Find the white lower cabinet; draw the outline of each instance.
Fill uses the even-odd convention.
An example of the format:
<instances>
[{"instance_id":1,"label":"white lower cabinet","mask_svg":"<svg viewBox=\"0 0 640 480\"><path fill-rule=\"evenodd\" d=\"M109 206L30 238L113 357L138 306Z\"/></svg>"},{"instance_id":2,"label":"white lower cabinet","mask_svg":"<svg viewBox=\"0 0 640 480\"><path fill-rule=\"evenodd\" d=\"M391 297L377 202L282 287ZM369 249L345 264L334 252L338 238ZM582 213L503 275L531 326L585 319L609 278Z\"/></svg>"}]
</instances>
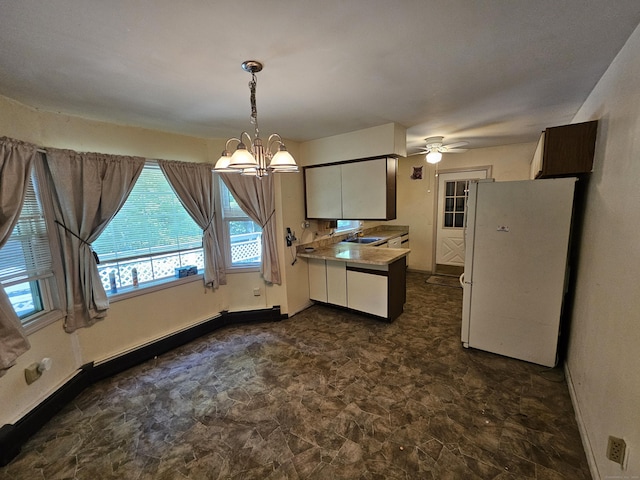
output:
<instances>
[{"instance_id":1,"label":"white lower cabinet","mask_svg":"<svg viewBox=\"0 0 640 480\"><path fill-rule=\"evenodd\" d=\"M387 270L386 266L367 265L367 271L353 270L347 270L348 309L349 308L385 318L388 316L388 283ZM358 266L350 264L348 265L353 268L358 268Z\"/></svg>"},{"instance_id":2,"label":"white lower cabinet","mask_svg":"<svg viewBox=\"0 0 640 480\"><path fill-rule=\"evenodd\" d=\"M339 306L347 306L347 284L346 263L341 261L326 260L327 295L327 302Z\"/></svg>"},{"instance_id":3,"label":"white lower cabinet","mask_svg":"<svg viewBox=\"0 0 640 480\"><path fill-rule=\"evenodd\" d=\"M309 259L308 263L310 299L341 306L347 306L347 290L346 263L342 261L338 261L317 259Z\"/></svg>"},{"instance_id":4,"label":"white lower cabinet","mask_svg":"<svg viewBox=\"0 0 640 480\"><path fill-rule=\"evenodd\" d=\"M308 263L309 291L310 299L322 302L327 302L327 288L326 265L325 260L321 259L309 258Z\"/></svg>"},{"instance_id":5,"label":"white lower cabinet","mask_svg":"<svg viewBox=\"0 0 640 480\"><path fill-rule=\"evenodd\" d=\"M308 258L309 285L310 299L328 304L335 305L377 316L392 321L402 313L404 304L406 300L406 261L404 257L387 265L360 264L336 260L328 260L313 258Z\"/></svg>"}]
</instances>

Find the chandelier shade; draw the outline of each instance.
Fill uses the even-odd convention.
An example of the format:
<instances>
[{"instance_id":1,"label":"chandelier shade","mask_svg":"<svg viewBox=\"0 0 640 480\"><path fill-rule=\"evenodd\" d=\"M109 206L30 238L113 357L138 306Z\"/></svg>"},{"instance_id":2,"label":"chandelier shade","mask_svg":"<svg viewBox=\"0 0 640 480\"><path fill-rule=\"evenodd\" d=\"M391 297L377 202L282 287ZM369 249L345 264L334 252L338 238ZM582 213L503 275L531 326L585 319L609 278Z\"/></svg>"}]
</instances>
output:
<instances>
[{"instance_id":1,"label":"chandelier shade","mask_svg":"<svg viewBox=\"0 0 640 480\"><path fill-rule=\"evenodd\" d=\"M270 171L275 173L298 172L298 167L294 158L287 150L281 136L276 133L269 136L265 147L259 133L255 95L257 82L255 74L263 69L261 62L250 60L242 63L242 68L253 76L249 84L250 90L251 114L250 118L254 128L254 139L245 130L238 139L234 137L227 140L224 150L213 168L214 172L237 172L245 175L261 177L268 175ZM228 149L231 142L237 142L236 149L232 155ZM273 153L276 146L278 151Z\"/></svg>"}]
</instances>

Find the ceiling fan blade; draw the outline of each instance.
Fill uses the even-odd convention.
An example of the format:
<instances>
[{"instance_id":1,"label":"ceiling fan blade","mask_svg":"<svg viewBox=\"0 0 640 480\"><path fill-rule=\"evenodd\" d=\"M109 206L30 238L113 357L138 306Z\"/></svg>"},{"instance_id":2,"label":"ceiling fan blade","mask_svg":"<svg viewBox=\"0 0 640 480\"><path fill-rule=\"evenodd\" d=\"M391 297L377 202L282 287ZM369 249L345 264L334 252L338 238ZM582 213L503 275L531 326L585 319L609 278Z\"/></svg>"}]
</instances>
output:
<instances>
[{"instance_id":1,"label":"ceiling fan blade","mask_svg":"<svg viewBox=\"0 0 640 480\"><path fill-rule=\"evenodd\" d=\"M451 149L447 148L445 151L445 153L463 153L468 151L468 149L457 149L459 148Z\"/></svg>"},{"instance_id":2,"label":"ceiling fan blade","mask_svg":"<svg viewBox=\"0 0 640 480\"><path fill-rule=\"evenodd\" d=\"M456 148L460 146L464 146L468 144L468 142L464 141L459 141L461 142L456 142L449 144L444 145L445 148L450 149Z\"/></svg>"}]
</instances>

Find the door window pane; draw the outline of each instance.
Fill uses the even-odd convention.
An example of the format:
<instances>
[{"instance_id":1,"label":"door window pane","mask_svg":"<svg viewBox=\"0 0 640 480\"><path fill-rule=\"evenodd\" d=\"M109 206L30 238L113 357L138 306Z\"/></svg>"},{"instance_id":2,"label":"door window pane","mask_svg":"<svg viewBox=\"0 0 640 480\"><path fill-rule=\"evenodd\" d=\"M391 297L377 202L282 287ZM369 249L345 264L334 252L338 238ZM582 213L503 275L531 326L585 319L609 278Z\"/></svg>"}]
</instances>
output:
<instances>
[{"instance_id":1,"label":"door window pane","mask_svg":"<svg viewBox=\"0 0 640 480\"><path fill-rule=\"evenodd\" d=\"M468 180L459 180L455 181L446 181L445 186L444 212L443 219L445 228L460 228L464 227L468 186Z\"/></svg>"}]
</instances>

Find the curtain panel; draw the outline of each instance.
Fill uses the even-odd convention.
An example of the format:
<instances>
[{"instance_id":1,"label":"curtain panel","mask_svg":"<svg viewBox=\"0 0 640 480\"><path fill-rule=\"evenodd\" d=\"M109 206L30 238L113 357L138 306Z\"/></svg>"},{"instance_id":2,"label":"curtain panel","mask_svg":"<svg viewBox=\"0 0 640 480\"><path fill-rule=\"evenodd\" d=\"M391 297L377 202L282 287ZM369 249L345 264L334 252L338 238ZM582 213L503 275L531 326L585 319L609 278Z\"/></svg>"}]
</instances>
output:
<instances>
[{"instance_id":1,"label":"curtain panel","mask_svg":"<svg viewBox=\"0 0 640 480\"><path fill-rule=\"evenodd\" d=\"M276 239L275 199L273 174L259 179L254 176L245 176L233 173L229 174L221 173L220 176L242 209L251 219L262 227L262 255L261 272L265 281L275 284L281 285L281 277Z\"/></svg>"},{"instance_id":2,"label":"curtain panel","mask_svg":"<svg viewBox=\"0 0 640 480\"><path fill-rule=\"evenodd\" d=\"M2 137L0 141L0 249L6 244L20 216L24 201L25 193L34 160L38 154L36 146L8 138ZM0 288L0 376L4 375L8 369L16 363L16 359L30 348L30 344L27 338L19 318L15 312L4 288Z\"/></svg>"},{"instance_id":3,"label":"curtain panel","mask_svg":"<svg viewBox=\"0 0 640 480\"><path fill-rule=\"evenodd\" d=\"M213 174L210 165L164 160L157 160L161 170L187 212L203 231L204 273L204 282L207 287L217 288L221 285L226 284L226 276L224 263L219 241L215 217Z\"/></svg>"},{"instance_id":4,"label":"curtain panel","mask_svg":"<svg viewBox=\"0 0 640 480\"><path fill-rule=\"evenodd\" d=\"M65 331L72 332L79 328L88 326L105 317L109 306L108 298L100 280L91 244L103 231L125 202L144 166L145 159L140 157L108 155L95 153L80 153L68 150L46 149L47 169L53 197L53 203L60 241L65 281L66 307Z\"/></svg>"}]
</instances>

